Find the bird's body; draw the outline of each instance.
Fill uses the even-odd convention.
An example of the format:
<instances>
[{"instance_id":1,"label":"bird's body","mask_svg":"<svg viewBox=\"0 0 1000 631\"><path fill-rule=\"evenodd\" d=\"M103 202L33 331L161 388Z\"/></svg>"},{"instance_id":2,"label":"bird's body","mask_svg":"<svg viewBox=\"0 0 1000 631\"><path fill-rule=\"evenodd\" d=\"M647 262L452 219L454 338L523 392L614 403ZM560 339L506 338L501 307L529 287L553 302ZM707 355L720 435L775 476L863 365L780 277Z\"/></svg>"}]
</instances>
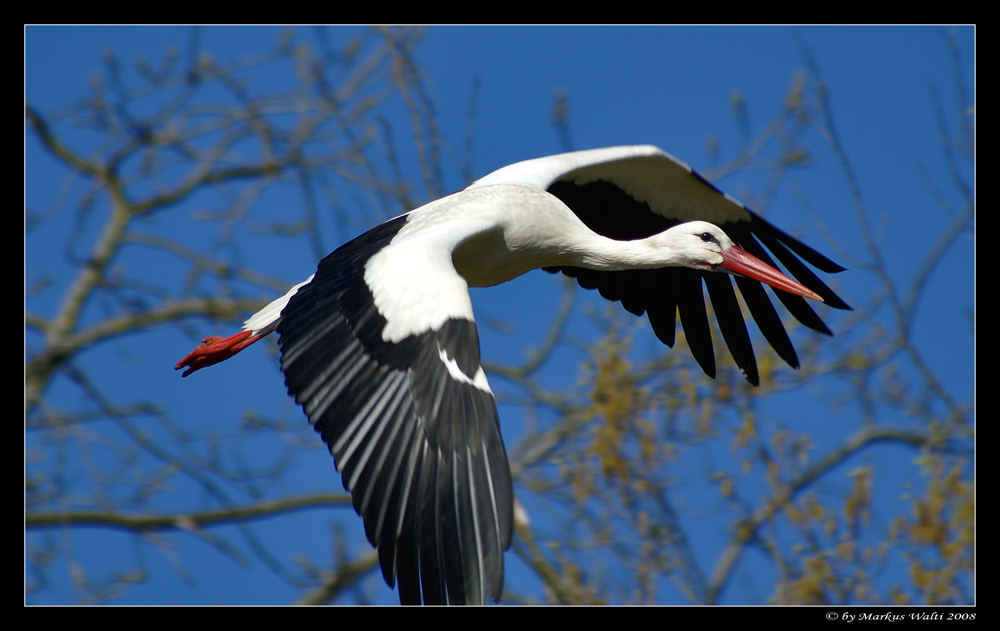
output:
<instances>
[{"instance_id":1,"label":"bird's body","mask_svg":"<svg viewBox=\"0 0 1000 631\"><path fill-rule=\"evenodd\" d=\"M244 332L227 339L210 338L176 365L189 373L227 358L277 329L286 384L330 449L372 544L377 546L384 577L390 585L398 581L403 603L481 603L487 593L499 601L503 578L503 552L510 544L513 520L513 491L494 398L480 363L478 338L468 287L498 285L536 268L565 272L639 315L647 311L657 336L672 346L675 313L679 312L696 357L713 377L714 359L701 286L704 277L726 342L750 381L756 383L756 366L741 312L726 273L733 274L761 330L783 358L797 367L794 350L758 280L783 290L776 293L797 318L816 329L829 332L799 295L821 300L847 308L792 252L830 273L842 268L774 228L656 147L640 146L578 152L518 163L488 175L463 190L388 221L341 247L321 262L315 275L247 320ZM751 235L759 237L809 288L790 279L757 259L766 255ZM724 225L756 258L737 246L715 223Z\"/></svg>"}]
</instances>

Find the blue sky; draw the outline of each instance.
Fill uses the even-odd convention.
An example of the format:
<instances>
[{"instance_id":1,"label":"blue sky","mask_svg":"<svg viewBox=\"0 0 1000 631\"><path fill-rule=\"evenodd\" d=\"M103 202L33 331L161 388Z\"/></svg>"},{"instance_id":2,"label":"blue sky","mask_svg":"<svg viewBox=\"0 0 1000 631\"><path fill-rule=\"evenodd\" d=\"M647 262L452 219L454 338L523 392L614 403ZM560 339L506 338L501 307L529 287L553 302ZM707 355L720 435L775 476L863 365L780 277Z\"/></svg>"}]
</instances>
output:
<instances>
[{"instance_id":1,"label":"blue sky","mask_svg":"<svg viewBox=\"0 0 1000 631\"><path fill-rule=\"evenodd\" d=\"M462 152L473 80L480 81L472 167L477 177L515 161L556 153L563 149L551 121L553 96L561 90L569 96L572 149L654 143L699 170L710 169L706 140L718 139L722 162L739 152L741 134L730 107L734 93L743 94L755 132L778 112L794 78L806 67L799 44L808 44L829 88L833 113L891 277L905 289L951 220L933 198L958 206L942 151L931 87L938 89L951 134L959 117L952 63L939 28L925 27L431 27L416 52L437 105L441 129L454 155ZM210 414L224 426L252 406L232 391L233 379L250 380L253 395L270 398L270 408L295 417L272 362L262 351L238 368L183 381L168 368L189 349L189 340L175 332L158 334L155 346L124 341L86 358L123 388L143 388L153 400L170 401L172 413L187 418ZM774 194L765 212L769 220L852 269L834 279L842 296L861 309L877 301L878 281L865 267L869 261L841 165L815 130L806 133L812 166L795 172ZM155 62L171 44L184 50L190 31L181 27L27 27L25 34L25 87L27 102L44 114L87 93L89 76L100 72L102 50L113 50L124 63L140 56ZM77 554L96 563L111 552L141 556L156 569L151 580L130 590L121 603L292 602L297 593L253 561L250 568L233 567L232 561L185 540L176 554L198 579L193 585L178 578L172 563L123 536L83 531L75 536ZM975 378L973 343L975 280L974 238L968 233L953 245L929 279L914 326L914 340L940 380L961 403L972 401ZM560 295L548 276L536 272L505 286L473 293L477 312L511 322L512 332L483 331L483 355L490 361L517 361L540 340ZM72 224L68 211L26 237L26 282L30 285L46 272L54 273L56 290L69 280L68 270L49 259L61 251ZM271 47L281 30L275 27L208 27L200 30L200 46L220 61ZM66 172L56 170L29 133L26 142L26 204L36 212L54 205ZM815 410L804 422L793 406L774 410L775 416L815 432L821 447L843 438L828 426L860 423ZM316 260L308 251L275 258L264 272L293 284L312 273ZM721 189L747 202L767 187L767 174L745 171L716 182ZM955 28L970 103L975 103L974 28ZM329 515L302 514L291 517L322 542L323 550L312 557L318 564L329 551ZM68 567L52 571L52 589L41 593L36 602L75 602ZM309 490L342 490L326 455L319 450L310 466L330 474ZM50 291L28 299L28 310L50 315L61 293ZM445 158L447 190L463 186L455 158ZM275 70L252 77L263 91L288 79ZM407 123L401 105L391 102L386 114L404 135ZM845 314L818 310L835 332ZM375 602L396 603L395 594L373 586ZM334 46L356 30L333 28L328 33ZM330 250L339 243L330 227L321 237ZM517 427L516 408L500 410L502 418ZM891 327L891 313L881 308L875 321ZM78 396L66 387L50 394L55 399ZM298 29L304 42L316 39L310 28ZM972 167L963 162L961 175L973 183ZM196 510L201 499L177 506L176 510ZM278 204L302 204L294 192ZM726 602L739 603L746 597L734 592ZM900 462L911 462L914 453L899 453ZM414 163L404 156L404 165L415 176ZM512 567L508 586L521 575ZM267 535L275 523L257 525ZM204 326L206 334L227 331ZM592 294L580 298L600 305ZM705 543L706 558L715 544Z\"/></svg>"}]
</instances>

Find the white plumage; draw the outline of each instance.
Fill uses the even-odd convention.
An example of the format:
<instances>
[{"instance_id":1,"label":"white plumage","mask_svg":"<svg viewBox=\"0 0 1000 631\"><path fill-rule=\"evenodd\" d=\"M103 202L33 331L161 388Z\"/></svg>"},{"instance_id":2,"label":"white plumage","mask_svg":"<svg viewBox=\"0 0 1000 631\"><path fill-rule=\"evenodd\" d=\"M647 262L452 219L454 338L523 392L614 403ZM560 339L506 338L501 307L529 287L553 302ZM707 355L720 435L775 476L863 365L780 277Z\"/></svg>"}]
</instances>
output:
<instances>
[{"instance_id":1,"label":"white plumage","mask_svg":"<svg viewBox=\"0 0 1000 631\"><path fill-rule=\"evenodd\" d=\"M637 315L647 313L656 335L671 347L678 313L694 356L712 378L716 368L701 284L707 286L725 342L749 381L758 383L754 354L728 274L733 275L753 318L778 354L796 368L799 359L760 281L777 288L776 296L802 324L830 334L801 296L848 308L799 258L828 273L843 269L766 222L669 155L651 145L576 152L517 163L494 172L462 190L389 221L339 248L320 263L317 273L247 320L243 332L226 339L211 337L176 365L188 374L228 358L277 329L287 387L329 447L372 543L378 548L383 575L390 586L398 582L402 603L482 603L487 593L498 602L503 584L503 552L511 543L513 512L513 491L493 395L480 362L478 338L468 286L494 286L537 268L566 273ZM778 272L760 243L764 244L800 282Z\"/></svg>"}]
</instances>

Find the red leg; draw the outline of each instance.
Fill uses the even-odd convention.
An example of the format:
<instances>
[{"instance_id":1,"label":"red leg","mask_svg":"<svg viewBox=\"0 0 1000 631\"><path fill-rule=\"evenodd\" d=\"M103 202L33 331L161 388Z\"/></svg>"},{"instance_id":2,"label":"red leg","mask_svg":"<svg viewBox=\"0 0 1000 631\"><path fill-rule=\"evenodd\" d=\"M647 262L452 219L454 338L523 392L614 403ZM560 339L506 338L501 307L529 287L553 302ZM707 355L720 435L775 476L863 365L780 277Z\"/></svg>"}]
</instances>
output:
<instances>
[{"instance_id":1,"label":"red leg","mask_svg":"<svg viewBox=\"0 0 1000 631\"><path fill-rule=\"evenodd\" d=\"M201 344L176 364L174 369L188 368L181 377L186 377L196 371L221 362L228 359L262 338L262 336L254 336L251 331L244 331L235 335L225 338L216 336L204 338Z\"/></svg>"}]
</instances>

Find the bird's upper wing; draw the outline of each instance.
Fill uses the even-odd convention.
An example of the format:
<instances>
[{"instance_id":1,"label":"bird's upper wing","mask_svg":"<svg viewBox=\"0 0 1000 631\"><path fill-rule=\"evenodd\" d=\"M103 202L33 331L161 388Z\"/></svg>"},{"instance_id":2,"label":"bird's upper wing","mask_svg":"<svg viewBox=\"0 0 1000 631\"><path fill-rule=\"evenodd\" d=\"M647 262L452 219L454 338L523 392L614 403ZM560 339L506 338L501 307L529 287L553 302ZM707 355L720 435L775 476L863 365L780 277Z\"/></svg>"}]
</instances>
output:
<instances>
[{"instance_id":1,"label":"bird's upper wing","mask_svg":"<svg viewBox=\"0 0 1000 631\"><path fill-rule=\"evenodd\" d=\"M594 232L619 241L649 237L680 223L695 220L709 221L723 229L736 244L769 264L775 265L765 246L796 280L820 295L829 307L850 309L802 260L829 274L843 271L843 267L778 229L714 186L684 163L653 146L630 146L576 152L510 165L473 184L478 187L508 179L540 187L562 200ZM754 352L732 285L727 275L684 268L620 271L596 271L570 267L548 268L550 272L561 271L577 279L583 288L597 288L605 299L620 300L625 308L638 316L646 312L657 337L671 347L675 340L675 313L679 313L689 347L706 374L715 377L715 358L701 282L707 286L721 331L733 358L751 383L758 385L759 377ZM736 276L736 283L761 332L780 356L793 367L799 367L798 358L782 322L760 282ZM803 298L778 291L774 292L794 317L810 328L829 335L830 331Z\"/></svg>"},{"instance_id":2,"label":"bird's upper wing","mask_svg":"<svg viewBox=\"0 0 1000 631\"><path fill-rule=\"evenodd\" d=\"M503 582L503 551L510 546L513 516L512 486L494 398L480 366L479 343L465 284L448 260L419 271L428 283L435 283L436 301L425 302L416 324L408 323L404 312L390 310L374 295L401 279L390 277L392 268L407 273L406 261L390 261L383 271L373 258L387 252L407 221L406 215L387 222L337 250L322 261L314 278L290 299L278 327L286 385L329 447L358 513L363 516L367 538L377 547L383 574L390 586L398 580L401 603L481 603L486 592L498 601ZM460 305L450 312L443 305L450 300Z\"/></svg>"}]
</instances>

